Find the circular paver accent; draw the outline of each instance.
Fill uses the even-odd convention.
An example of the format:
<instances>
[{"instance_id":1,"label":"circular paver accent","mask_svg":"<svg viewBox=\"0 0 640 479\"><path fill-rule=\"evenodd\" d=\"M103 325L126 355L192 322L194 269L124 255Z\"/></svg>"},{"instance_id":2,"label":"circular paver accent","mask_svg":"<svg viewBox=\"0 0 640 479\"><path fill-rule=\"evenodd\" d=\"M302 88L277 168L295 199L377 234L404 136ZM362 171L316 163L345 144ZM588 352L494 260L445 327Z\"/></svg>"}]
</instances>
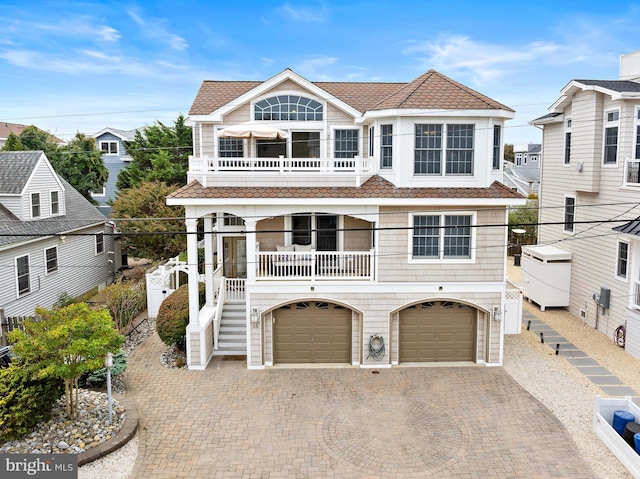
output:
<instances>
[{"instance_id":1,"label":"circular paver accent","mask_svg":"<svg viewBox=\"0 0 640 479\"><path fill-rule=\"evenodd\" d=\"M344 404L330 412L320 424L323 448L332 456L341 461L349 463L363 472L373 473L385 477L393 477L399 474L423 474L428 471L434 472L445 467L451 462L457 460L468 446L468 436L463 426L459 424L442 409L436 406L402 398L388 398L382 399L368 399L356 404Z\"/></svg>"}]
</instances>

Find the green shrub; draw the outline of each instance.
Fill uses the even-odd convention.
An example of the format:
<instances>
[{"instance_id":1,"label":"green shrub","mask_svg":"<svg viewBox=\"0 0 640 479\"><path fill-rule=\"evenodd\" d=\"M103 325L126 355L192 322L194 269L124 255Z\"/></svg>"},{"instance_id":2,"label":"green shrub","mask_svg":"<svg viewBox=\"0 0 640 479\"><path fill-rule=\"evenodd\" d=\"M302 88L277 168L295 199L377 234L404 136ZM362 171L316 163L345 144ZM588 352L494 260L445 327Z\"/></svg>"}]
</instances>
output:
<instances>
[{"instance_id":1,"label":"green shrub","mask_svg":"<svg viewBox=\"0 0 640 479\"><path fill-rule=\"evenodd\" d=\"M186 330L189 320L189 303L188 284L184 284L164 300L160 306L156 320L156 328L158 335L163 342L168 345L176 344L176 348L184 352L186 343ZM205 285L199 282L199 303L201 307L205 301Z\"/></svg>"},{"instance_id":2,"label":"green shrub","mask_svg":"<svg viewBox=\"0 0 640 479\"><path fill-rule=\"evenodd\" d=\"M53 306L54 309L58 308L62 308L68 306L68 305L76 303L76 299L68 294L67 292L63 292L61 293L60 293L56 301Z\"/></svg>"},{"instance_id":3,"label":"green shrub","mask_svg":"<svg viewBox=\"0 0 640 479\"><path fill-rule=\"evenodd\" d=\"M107 368L101 368L87 374L87 375L80 380L85 384L91 386L102 386L106 384L107 378ZM111 368L111 374L112 378L121 374L127 369L127 358L124 351L120 350L119 352L113 355L113 365Z\"/></svg>"},{"instance_id":4,"label":"green shrub","mask_svg":"<svg viewBox=\"0 0 640 479\"><path fill-rule=\"evenodd\" d=\"M22 436L39 423L50 419L53 405L62 396L64 389L63 382L59 378L33 379L36 372L33 366L29 366L19 359L14 359L9 366L0 370L0 439L5 440L15 439Z\"/></svg>"}]
</instances>

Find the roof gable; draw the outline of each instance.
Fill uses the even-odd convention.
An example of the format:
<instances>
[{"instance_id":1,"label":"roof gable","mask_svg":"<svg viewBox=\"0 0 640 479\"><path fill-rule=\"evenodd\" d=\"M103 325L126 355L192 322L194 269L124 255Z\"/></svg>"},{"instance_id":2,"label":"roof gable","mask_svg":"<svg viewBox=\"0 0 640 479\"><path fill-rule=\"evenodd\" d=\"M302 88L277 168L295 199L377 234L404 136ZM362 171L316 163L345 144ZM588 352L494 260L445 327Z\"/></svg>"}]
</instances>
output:
<instances>
[{"instance_id":1,"label":"roof gable","mask_svg":"<svg viewBox=\"0 0 640 479\"><path fill-rule=\"evenodd\" d=\"M33 174L41 160L46 158L42 151L10 151L8 152L0 152L0 195L21 195L26 188Z\"/></svg>"},{"instance_id":2,"label":"roof gable","mask_svg":"<svg viewBox=\"0 0 640 479\"><path fill-rule=\"evenodd\" d=\"M119 138L124 141L132 140L135 136L137 129L129 130L123 130L107 127L92 135L93 138L97 139L107 133L109 133Z\"/></svg>"}]
</instances>

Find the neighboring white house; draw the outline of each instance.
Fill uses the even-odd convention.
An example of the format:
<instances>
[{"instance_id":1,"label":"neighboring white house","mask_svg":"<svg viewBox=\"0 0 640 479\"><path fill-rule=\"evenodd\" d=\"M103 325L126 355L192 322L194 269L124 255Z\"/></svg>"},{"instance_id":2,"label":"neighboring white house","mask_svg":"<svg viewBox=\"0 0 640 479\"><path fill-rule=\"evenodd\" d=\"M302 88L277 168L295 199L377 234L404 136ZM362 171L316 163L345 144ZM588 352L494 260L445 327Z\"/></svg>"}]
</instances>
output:
<instances>
[{"instance_id":1,"label":"neighboring white house","mask_svg":"<svg viewBox=\"0 0 640 479\"><path fill-rule=\"evenodd\" d=\"M640 232L636 219L640 214L640 51L621 56L620 80L571 80L561 91L561 96L549 109L548 114L531 122L543 127L543 142L544 160L542 170L541 210L539 240L541 244L551 244L572 254L570 283L564 287L570 292L570 311L591 326L611 337L619 325L627 324L626 350L634 356L640 358Z\"/></svg>"},{"instance_id":2,"label":"neighboring white house","mask_svg":"<svg viewBox=\"0 0 640 479\"><path fill-rule=\"evenodd\" d=\"M109 172L109 176L107 181L101 190L92 192L92 197L98 204L98 208L105 216L110 217L111 211L110 200L115 200L117 191L116 184L120 171L126 168L133 158L127 152L125 146L125 141L133 140L135 136L136 130L121 130L113 128L106 128L92 135L95 140L97 149L101 152L103 161Z\"/></svg>"},{"instance_id":3,"label":"neighboring white house","mask_svg":"<svg viewBox=\"0 0 640 479\"><path fill-rule=\"evenodd\" d=\"M96 287L103 287L112 281L119 256L115 250L113 229L104 216L88 201L54 171L45 154L41 151L0 152L0 307L6 316L24 316L33 314L36 306L51 307L58 299L61 293L76 297Z\"/></svg>"},{"instance_id":4,"label":"neighboring white house","mask_svg":"<svg viewBox=\"0 0 640 479\"><path fill-rule=\"evenodd\" d=\"M265 81L204 81L195 99L187 122L193 126L194 148L189 165L188 184L168 196L167 204L184 206L188 237L190 312L187 343L189 368L202 370L215 354L246 354L249 369L289 363L340 363L371 368L416 362L464 362L497 365L502 364L503 319L506 285L507 205L524 204L522 196L502 184L503 125L515 115L511 109L431 69L410 83L311 82L288 69ZM203 226L205 271L197 271L198 223ZM199 309L196 283L201 272L206 280L206 305Z\"/></svg>"}]
</instances>

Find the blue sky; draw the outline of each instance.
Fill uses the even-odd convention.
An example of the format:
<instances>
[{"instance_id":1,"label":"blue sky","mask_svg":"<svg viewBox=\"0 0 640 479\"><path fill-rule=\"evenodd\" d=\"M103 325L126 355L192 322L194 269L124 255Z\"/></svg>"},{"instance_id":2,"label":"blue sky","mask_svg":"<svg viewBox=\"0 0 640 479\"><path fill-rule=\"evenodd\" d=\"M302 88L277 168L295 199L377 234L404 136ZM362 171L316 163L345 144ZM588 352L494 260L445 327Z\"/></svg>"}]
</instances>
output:
<instances>
[{"instance_id":1,"label":"blue sky","mask_svg":"<svg viewBox=\"0 0 640 479\"><path fill-rule=\"evenodd\" d=\"M68 140L77 132L92 134L106 127L129 129L161 121L171 124L180 112L186 115L202 80L265 80L288 67L312 81L410 81L429 69L434 69L515 109L517 117L506 124L505 141L509 143L540 142L541 133L526 123L543 114L558 97L562 87L573 78L618 79L620 55L640 49L640 2L598 1L475 2L414 0L376 1L190 1L45 1L1 0L0 13L0 121L36 125Z\"/></svg>"}]
</instances>

